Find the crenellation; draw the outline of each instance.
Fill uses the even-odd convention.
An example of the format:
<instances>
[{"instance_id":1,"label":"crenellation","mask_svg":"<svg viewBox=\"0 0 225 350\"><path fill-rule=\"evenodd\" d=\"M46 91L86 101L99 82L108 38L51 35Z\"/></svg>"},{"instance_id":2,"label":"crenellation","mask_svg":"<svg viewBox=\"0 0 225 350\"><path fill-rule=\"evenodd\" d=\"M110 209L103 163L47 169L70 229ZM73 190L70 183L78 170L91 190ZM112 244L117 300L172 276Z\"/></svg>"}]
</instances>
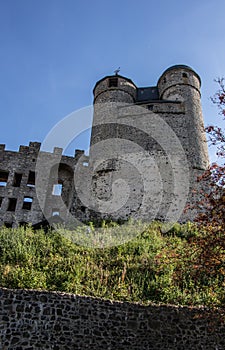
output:
<instances>
[{"instance_id":1,"label":"crenellation","mask_svg":"<svg viewBox=\"0 0 225 350\"><path fill-rule=\"evenodd\" d=\"M5 148L5 144L0 144L0 152L4 152Z\"/></svg>"},{"instance_id":2,"label":"crenellation","mask_svg":"<svg viewBox=\"0 0 225 350\"><path fill-rule=\"evenodd\" d=\"M84 150L76 149L74 155L74 156L77 160L82 156L84 155Z\"/></svg>"},{"instance_id":3,"label":"crenellation","mask_svg":"<svg viewBox=\"0 0 225 350\"><path fill-rule=\"evenodd\" d=\"M193 189L199 189L201 185L196 180L208 167L209 163L200 96L201 81L197 73L189 67L181 65L168 68L161 76L156 85L145 87L138 87L128 78L119 75L107 76L98 81L94 88L94 112L90 145L90 155L86 156L83 150L76 149L73 157L63 155L63 149L56 145L52 152L42 150L40 142L30 142L28 146L21 145L18 152L5 150L5 145L0 145L0 222L15 226L23 222L27 222L37 225L45 221L51 221L57 218L66 223L70 213L81 221L106 218L126 220L131 217L138 219L148 219L173 220L173 215L167 216L173 201L172 211L176 220L182 221L193 220L196 214L194 211L184 215L183 206L187 203L193 204L199 197L193 198ZM103 205L115 209L104 210ZM115 198L115 207L110 206Z\"/></svg>"},{"instance_id":4,"label":"crenellation","mask_svg":"<svg viewBox=\"0 0 225 350\"><path fill-rule=\"evenodd\" d=\"M28 153L29 151L29 146L20 145L19 150L20 153Z\"/></svg>"},{"instance_id":5,"label":"crenellation","mask_svg":"<svg viewBox=\"0 0 225 350\"><path fill-rule=\"evenodd\" d=\"M39 142L29 142L29 146L30 150L31 150L37 153L39 152L41 147L41 143Z\"/></svg>"},{"instance_id":6,"label":"crenellation","mask_svg":"<svg viewBox=\"0 0 225 350\"><path fill-rule=\"evenodd\" d=\"M53 153L58 156L61 156L63 151L63 149L58 147L54 147Z\"/></svg>"},{"instance_id":7,"label":"crenellation","mask_svg":"<svg viewBox=\"0 0 225 350\"><path fill-rule=\"evenodd\" d=\"M46 190L48 194L46 196L46 203L49 207L48 214L51 218L53 209L60 208L61 204L58 197L52 195L52 189L53 183L58 181L58 175L62 176L60 180L66 184L68 173L65 173L65 177L57 173L55 176L57 179L51 178L51 171L55 166L57 170L62 166L67 167L72 174L78 159L73 157L62 155L63 148L55 147L53 153L40 151L41 145L39 142L30 142L28 146L20 146L19 152L6 150L2 146L2 152L3 156L0 168L0 196L1 200L0 213L0 225L6 222L6 225L15 227L21 224L29 223L36 224L45 220L42 209L39 204L35 180L38 170L37 166L38 160L40 160L44 171L43 185L47 181ZM68 183L65 190L68 193L70 185ZM84 156L85 161L88 162L88 157ZM64 193L64 200L67 201L66 196ZM70 181L72 184L72 176L70 176ZM84 155L84 150L80 152ZM72 197L70 193L66 195Z\"/></svg>"}]
</instances>

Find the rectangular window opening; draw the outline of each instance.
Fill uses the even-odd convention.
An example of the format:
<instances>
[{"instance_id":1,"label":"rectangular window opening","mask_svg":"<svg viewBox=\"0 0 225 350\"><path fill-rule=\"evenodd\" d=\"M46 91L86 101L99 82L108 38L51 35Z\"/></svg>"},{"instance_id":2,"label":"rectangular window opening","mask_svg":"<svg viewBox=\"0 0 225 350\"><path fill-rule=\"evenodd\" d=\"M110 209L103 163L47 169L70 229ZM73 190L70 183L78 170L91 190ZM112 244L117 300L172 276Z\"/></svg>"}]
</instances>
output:
<instances>
[{"instance_id":1,"label":"rectangular window opening","mask_svg":"<svg viewBox=\"0 0 225 350\"><path fill-rule=\"evenodd\" d=\"M109 82L108 86L111 87L117 87L118 85L118 78L114 77L116 78L112 77L114 78L109 78Z\"/></svg>"},{"instance_id":2,"label":"rectangular window opening","mask_svg":"<svg viewBox=\"0 0 225 350\"><path fill-rule=\"evenodd\" d=\"M33 171L29 171L29 174L27 184L28 187L34 187L35 185L35 172Z\"/></svg>"},{"instance_id":3,"label":"rectangular window opening","mask_svg":"<svg viewBox=\"0 0 225 350\"><path fill-rule=\"evenodd\" d=\"M59 196L61 196L62 192L62 184L54 184L53 186L52 195Z\"/></svg>"},{"instance_id":4,"label":"rectangular window opening","mask_svg":"<svg viewBox=\"0 0 225 350\"><path fill-rule=\"evenodd\" d=\"M0 171L0 187L5 187L7 184L9 172L7 171Z\"/></svg>"},{"instance_id":5,"label":"rectangular window opening","mask_svg":"<svg viewBox=\"0 0 225 350\"><path fill-rule=\"evenodd\" d=\"M3 198L5 197L0 197L0 208L2 206Z\"/></svg>"},{"instance_id":6,"label":"rectangular window opening","mask_svg":"<svg viewBox=\"0 0 225 350\"><path fill-rule=\"evenodd\" d=\"M9 198L8 205L8 207L7 211L11 211L14 212L16 208L17 199L15 198Z\"/></svg>"},{"instance_id":7,"label":"rectangular window opening","mask_svg":"<svg viewBox=\"0 0 225 350\"><path fill-rule=\"evenodd\" d=\"M32 202L33 202L33 198L31 197L24 197L23 204L23 205L22 209L31 210Z\"/></svg>"},{"instance_id":8,"label":"rectangular window opening","mask_svg":"<svg viewBox=\"0 0 225 350\"><path fill-rule=\"evenodd\" d=\"M22 174L20 173L15 173L14 176L13 186L16 187L20 187L21 182L22 178Z\"/></svg>"},{"instance_id":9,"label":"rectangular window opening","mask_svg":"<svg viewBox=\"0 0 225 350\"><path fill-rule=\"evenodd\" d=\"M55 208L53 209L52 210L52 216L59 216L60 214L60 213L59 209Z\"/></svg>"},{"instance_id":10,"label":"rectangular window opening","mask_svg":"<svg viewBox=\"0 0 225 350\"><path fill-rule=\"evenodd\" d=\"M6 228L12 228L12 222L5 222L4 225Z\"/></svg>"},{"instance_id":11,"label":"rectangular window opening","mask_svg":"<svg viewBox=\"0 0 225 350\"><path fill-rule=\"evenodd\" d=\"M85 206L81 206L80 208L82 212L85 212L86 211L86 207Z\"/></svg>"}]
</instances>

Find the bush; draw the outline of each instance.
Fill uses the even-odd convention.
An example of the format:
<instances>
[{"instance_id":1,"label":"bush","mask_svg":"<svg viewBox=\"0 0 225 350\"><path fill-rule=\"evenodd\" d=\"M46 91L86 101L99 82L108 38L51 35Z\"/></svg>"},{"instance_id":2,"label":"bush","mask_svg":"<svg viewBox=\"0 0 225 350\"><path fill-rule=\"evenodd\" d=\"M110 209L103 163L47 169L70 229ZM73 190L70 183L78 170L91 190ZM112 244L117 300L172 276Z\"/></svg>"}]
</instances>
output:
<instances>
[{"instance_id":1,"label":"bush","mask_svg":"<svg viewBox=\"0 0 225 350\"><path fill-rule=\"evenodd\" d=\"M14 229L0 228L0 286L10 288L30 288L62 291L117 300L147 303L151 302L190 305L222 306L224 302L224 267L220 266L214 271L202 269L199 260L200 253L197 244L198 239L203 237L201 233L197 231L196 226L191 224L181 225L176 224L170 232L164 235L161 232L161 223L154 222L147 227L130 241L120 245L103 248L85 248L76 244L58 232L50 231L46 233L39 231L33 232L30 227ZM111 234L111 224L105 225L105 234ZM71 235L67 231L66 236ZM130 230L128 225L126 230ZM117 228L119 233L120 226Z\"/></svg>"}]
</instances>

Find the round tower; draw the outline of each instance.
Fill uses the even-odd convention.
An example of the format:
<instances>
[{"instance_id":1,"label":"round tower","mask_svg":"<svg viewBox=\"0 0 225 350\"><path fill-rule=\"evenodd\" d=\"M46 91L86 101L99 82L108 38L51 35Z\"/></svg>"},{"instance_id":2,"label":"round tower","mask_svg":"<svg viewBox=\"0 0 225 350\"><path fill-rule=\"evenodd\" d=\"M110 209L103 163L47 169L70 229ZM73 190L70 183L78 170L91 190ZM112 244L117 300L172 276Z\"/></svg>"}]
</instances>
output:
<instances>
[{"instance_id":1,"label":"round tower","mask_svg":"<svg viewBox=\"0 0 225 350\"><path fill-rule=\"evenodd\" d=\"M161 76L158 81L159 99L170 101L179 101L184 103L185 115L184 125L180 126L180 137L182 143L182 137L187 140L188 137L188 145L186 151L187 155L192 166L195 168L204 170L208 167L209 163L207 146L201 105L201 96L200 92L201 82L200 78L194 70L188 66L184 65L176 65L167 69Z\"/></svg>"},{"instance_id":2,"label":"round tower","mask_svg":"<svg viewBox=\"0 0 225 350\"><path fill-rule=\"evenodd\" d=\"M118 75L111 76L107 76L97 82L93 90L94 96L94 103L114 102L129 103L134 103L136 98L136 85L129 79L125 77Z\"/></svg>"},{"instance_id":3,"label":"round tower","mask_svg":"<svg viewBox=\"0 0 225 350\"><path fill-rule=\"evenodd\" d=\"M92 127L91 141L91 145L95 144L103 140L110 138L115 138L117 134L117 129L118 107L127 104L134 104L136 100L136 93L137 89L135 84L129 79L120 75L114 75L112 76L107 76L97 82L95 86L93 91L94 95L94 113Z\"/></svg>"}]
</instances>

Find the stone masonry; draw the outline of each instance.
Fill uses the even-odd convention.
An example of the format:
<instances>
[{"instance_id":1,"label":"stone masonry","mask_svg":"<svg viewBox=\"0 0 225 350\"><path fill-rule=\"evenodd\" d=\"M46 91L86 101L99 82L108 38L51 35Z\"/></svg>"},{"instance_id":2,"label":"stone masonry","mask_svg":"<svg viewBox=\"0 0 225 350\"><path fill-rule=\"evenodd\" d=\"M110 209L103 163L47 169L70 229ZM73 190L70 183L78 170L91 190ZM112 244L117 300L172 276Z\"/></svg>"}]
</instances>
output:
<instances>
[{"instance_id":1,"label":"stone masonry","mask_svg":"<svg viewBox=\"0 0 225 350\"><path fill-rule=\"evenodd\" d=\"M14 227L28 222L39 228L44 222L69 222L71 216L81 221L106 218L126 220L130 218L150 220L155 219L170 221L183 221L192 220L196 214L193 210L184 214L184 209L187 204L193 204L199 198L193 196L194 190L199 189L196 179L207 169L209 164L207 147L201 108L200 87L200 78L189 66L179 65L168 68L160 77L156 86L146 87L138 87L128 78L118 75L105 77L96 83L94 90L94 111L91 140L90 157L85 156L83 151L76 150L74 157L62 156L63 150L56 147L52 153L40 151L40 143L32 142L27 146L20 146L19 152L5 151L5 145L0 145L0 224ZM41 161L41 169L37 164Z\"/></svg>"},{"instance_id":2,"label":"stone masonry","mask_svg":"<svg viewBox=\"0 0 225 350\"><path fill-rule=\"evenodd\" d=\"M28 290L12 290L1 288L0 293L0 350L45 350L49 349L56 350L88 349L97 350L201 350L223 350L225 346L225 325L221 320L217 311L210 311L205 308L193 308L175 306L153 305L145 306L129 303L124 303L63 293Z\"/></svg>"},{"instance_id":3,"label":"stone masonry","mask_svg":"<svg viewBox=\"0 0 225 350\"><path fill-rule=\"evenodd\" d=\"M62 156L62 149L55 147L53 153L47 152L40 152L41 143L35 142L30 142L29 146L20 146L19 152L5 151L4 149L5 145L1 145L0 152L1 165L0 178L0 205L1 203L0 215L1 223L9 227L27 224L29 223L34 224L43 223L47 217L50 222L56 220L62 216L66 217L66 213L62 213L62 201L65 203L67 208L71 208L74 197L73 176L74 168L81 155L87 163L88 160L83 151L76 150L74 157ZM42 168L42 173L39 177L40 186L43 191L42 198L38 200L36 188L36 180L37 174L36 169L37 157L41 158ZM40 206L40 202L44 202L44 207Z\"/></svg>"}]
</instances>

